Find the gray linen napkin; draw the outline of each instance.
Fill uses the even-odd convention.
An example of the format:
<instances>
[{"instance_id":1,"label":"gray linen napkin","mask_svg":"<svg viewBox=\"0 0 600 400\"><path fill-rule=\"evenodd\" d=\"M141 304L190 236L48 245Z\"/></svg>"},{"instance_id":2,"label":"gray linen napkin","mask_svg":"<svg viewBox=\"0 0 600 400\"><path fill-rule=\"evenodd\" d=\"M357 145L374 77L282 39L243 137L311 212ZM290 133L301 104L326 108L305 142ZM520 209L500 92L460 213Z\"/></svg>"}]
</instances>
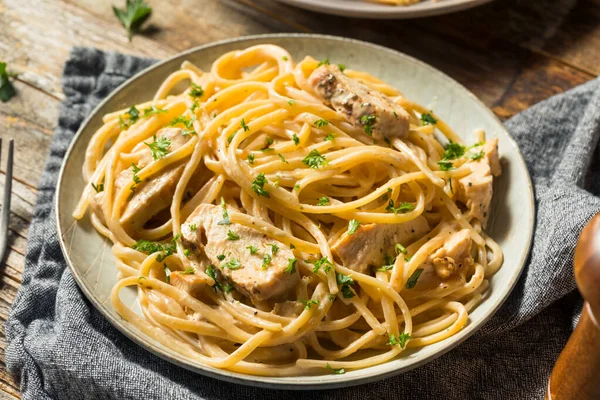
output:
<instances>
[{"instance_id":1,"label":"gray linen napkin","mask_svg":"<svg viewBox=\"0 0 600 400\"><path fill-rule=\"evenodd\" d=\"M57 239L52 203L58 171L66 150L78 127L99 101L131 75L150 65L153 61L77 47L66 65L63 80L65 99L44 173L40 182L37 208L30 230L23 284L15 300L6 328L9 345L6 352L6 361L10 371L20 376L23 399L63 398L68 399L126 398L131 399L198 398L219 399L259 398L263 399L330 398L343 400L381 398L462 399L541 399L553 364L571 332L581 310L581 298L576 292L571 268L575 243L582 228L600 208L600 147L600 80L595 80L537 105L508 121L506 125L521 147L535 186L537 220L532 252L526 269L509 299L497 314L478 333L454 350L423 367L390 379L349 389L313 392L291 392L260 389L230 384L196 374L170 364L142 349L118 332L87 301L66 267Z\"/></svg>"}]
</instances>

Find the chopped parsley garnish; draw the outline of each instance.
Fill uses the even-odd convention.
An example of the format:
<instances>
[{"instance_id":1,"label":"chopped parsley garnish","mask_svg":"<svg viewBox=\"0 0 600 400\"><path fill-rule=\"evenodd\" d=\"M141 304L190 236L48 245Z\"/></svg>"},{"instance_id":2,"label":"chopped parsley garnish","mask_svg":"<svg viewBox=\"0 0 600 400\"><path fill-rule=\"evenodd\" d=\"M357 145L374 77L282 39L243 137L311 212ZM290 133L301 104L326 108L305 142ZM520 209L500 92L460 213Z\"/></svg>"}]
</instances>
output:
<instances>
[{"instance_id":1,"label":"chopped parsley garnish","mask_svg":"<svg viewBox=\"0 0 600 400\"><path fill-rule=\"evenodd\" d=\"M97 193L104 191L104 180L97 185L95 185L92 181L91 185L96 192Z\"/></svg>"},{"instance_id":2,"label":"chopped parsley garnish","mask_svg":"<svg viewBox=\"0 0 600 400\"><path fill-rule=\"evenodd\" d=\"M289 248L291 249L295 249L296 248L294 244L290 243Z\"/></svg>"},{"instance_id":3,"label":"chopped parsley garnish","mask_svg":"<svg viewBox=\"0 0 600 400\"><path fill-rule=\"evenodd\" d=\"M416 270L415 270L413 274L411 275L407 281L406 286L407 289L411 289L415 287L416 284L418 279L423 271L423 270L424 269L420 268Z\"/></svg>"},{"instance_id":4,"label":"chopped parsley garnish","mask_svg":"<svg viewBox=\"0 0 600 400\"><path fill-rule=\"evenodd\" d=\"M252 245L248 245L247 247L246 245L246 249L248 249L250 253L250 255L253 255L257 253L259 249L256 247Z\"/></svg>"},{"instance_id":5,"label":"chopped parsley garnish","mask_svg":"<svg viewBox=\"0 0 600 400\"><path fill-rule=\"evenodd\" d=\"M230 225L229 213L228 212L226 206L226 204L223 197L221 197L221 201L222 213L223 220L219 221L218 224L219 225Z\"/></svg>"},{"instance_id":6,"label":"chopped parsley garnish","mask_svg":"<svg viewBox=\"0 0 600 400\"><path fill-rule=\"evenodd\" d=\"M223 261L224 260L226 256L223 254L219 254L221 255L217 255L216 257L219 261Z\"/></svg>"},{"instance_id":7,"label":"chopped parsley garnish","mask_svg":"<svg viewBox=\"0 0 600 400\"><path fill-rule=\"evenodd\" d=\"M189 257L191 255L191 251L188 249L184 249L183 253L185 257Z\"/></svg>"},{"instance_id":8,"label":"chopped parsley garnish","mask_svg":"<svg viewBox=\"0 0 600 400\"><path fill-rule=\"evenodd\" d=\"M301 161L306 165L310 167L310 168L317 169L327 164L327 160L326 160L325 156L321 155L318 150L314 149Z\"/></svg>"},{"instance_id":9,"label":"chopped parsley garnish","mask_svg":"<svg viewBox=\"0 0 600 400\"><path fill-rule=\"evenodd\" d=\"M310 309L312 305L318 305L320 301L311 299L308 300L300 299L300 302L304 305L304 309L307 310L309 310Z\"/></svg>"},{"instance_id":10,"label":"chopped parsley garnish","mask_svg":"<svg viewBox=\"0 0 600 400\"><path fill-rule=\"evenodd\" d=\"M260 196L266 197L269 198L270 196L268 191L264 189L264 185L268 182L263 172L256 177L252 183L252 188L254 192Z\"/></svg>"},{"instance_id":11,"label":"chopped parsley garnish","mask_svg":"<svg viewBox=\"0 0 600 400\"><path fill-rule=\"evenodd\" d=\"M279 247L275 244L268 244L266 245L271 247L271 252L273 256L275 256L279 250Z\"/></svg>"},{"instance_id":12,"label":"chopped parsley garnish","mask_svg":"<svg viewBox=\"0 0 600 400\"><path fill-rule=\"evenodd\" d=\"M248 124L247 126L243 117L240 124L244 131L248 131L250 130L248 126Z\"/></svg>"},{"instance_id":13,"label":"chopped parsley garnish","mask_svg":"<svg viewBox=\"0 0 600 400\"><path fill-rule=\"evenodd\" d=\"M123 10L113 6L113 12L126 30L128 40L131 41L132 35L140 30L142 24L151 16L152 8L143 0L126 0L126 5Z\"/></svg>"},{"instance_id":14,"label":"chopped parsley garnish","mask_svg":"<svg viewBox=\"0 0 600 400\"><path fill-rule=\"evenodd\" d=\"M238 259L233 258L230 260L224 264L223 263L223 267L233 270L236 270L241 268L242 266Z\"/></svg>"},{"instance_id":15,"label":"chopped parsley garnish","mask_svg":"<svg viewBox=\"0 0 600 400\"><path fill-rule=\"evenodd\" d=\"M360 223L358 220L354 219L353 219L349 221L348 226L348 231L347 231L349 235L352 235L356 233L360 225Z\"/></svg>"},{"instance_id":16,"label":"chopped parsley garnish","mask_svg":"<svg viewBox=\"0 0 600 400\"><path fill-rule=\"evenodd\" d=\"M476 161L480 159L484 156L484 151L481 151L477 153L469 153L468 158L469 156L469 159Z\"/></svg>"},{"instance_id":17,"label":"chopped parsley garnish","mask_svg":"<svg viewBox=\"0 0 600 400\"><path fill-rule=\"evenodd\" d=\"M330 62L328 58L327 58L323 60L318 63L318 67L324 65L330 65Z\"/></svg>"},{"instance_id":18,"label":"chopped parsley garnish","mask_svg":"<svg viewBox=\"0 0 600 400\"><path fill-rule=\"evenodd\" d=\"M425 113L421 115L421 118L420 118L423 125L433 125L437 124L437 120L429 113Z\"/></svg>"},{"instance_id":19,"label":"chopped parsley garnish","mask_svg":"<svg viewBox=\"0 0 600 400\"><path fill-rule=\"evenodd\" d=\"M324 140L327 141L333 141L335 138L334 134L331 134L331 133L326 136L325 136Z\"/></svg>"},{"instance_id":20,"label":"chopped parsley garnish","mask_svg":"<svg viewBox=\"0 0 600 400\"><path fill-rule=\"evenodd\" d=\"M223 288L221 284L219 282L216 275L216 271L214 265L211 264L206 268L205 273L214 280L215 284L213 287L213 288L221 290L223 290Z\"/></svg>"},{"instance_id":21,"label":"chopped parsley garnish","mask_svg":"<svg viewBox=\"0 0 600 400\"><path fill-rule=\"evenodd\" d=\"M270 254L266 253L265 252L263 259L262 265L262 269L265 270L267 269L272 260L272 256Z\"/></svg>"},{"instance_id":22,"label":"chopped parsley garnish","mask_svg":"<svg viewBox=\"0 0 600 400\"><path fill-rule=\"evenodd\" d=\"M278 153L278 157L280 158L282 162L289 164L289 163L284 157L281 153Z\"/></svg>"},{"instance_id":23,"label":"chopped parsley garnish","mask_svg":"<svg viewBox=\"0 0 600 400\"><path fill-rule=\"evenodd\" d=\"M203 88L201 86L194 83L191 83L191 88L189 92L189 96L192 97L199 97L203 96L204 92Z\"/></svg>"},{"instance_id":24,"label":"chopped parsley garnish","mask_svg":"<svg viewBox=\"0 0 600 400\"><path fill-rule=\"evenodd\" d=\"M130 193L128 197L128 200L130 200L134 197L136 189L136 185L134 184L132 185L131 185L129 189L130 189Z\"/></svg>"},{"instance_id":25,"label":"chopped parsley garnish","mask_svg":"<svg viewBox=\"0 0 600 400\"><path fill-rule=\"evenodd\" d=\"M395 205L394 200L390 199L386 208L386 212L393 212L394 214L398 214L398 212L405 213L412 211L415 209L415 205L411 204L413 203L405 202L399 203L397 207Z\"/></svg>"},{"instance_id":26,"label":"chopped parsley garnish","mask_svg":"<svg viewBox=\"0 0 600 400\"><path fill-rule=\"evenodd\" d=\"M331 367L329 363L327 363L326 366L327 369L329 370L334 374L344 374L345 372L344 368L342 368L336 369Z\"/></svg>"},{"instance_id":27,"label":"chopped parsley garnish","mask_svg":"<svg viewBox=\"0 0 600 400\"><path fill-rule=\"evenodd\" d=\"M320 128L325 126L329 124L329 121L328 121L324 119L318 119L320 120L316 120L313 124L315 127L319 127Z\"/></svg>"},{"instance_id":28,"label":"chopped parsley garnish","mask_svg":"<svg viewBox=\"0 0 600 400\"><path fill-rule=\"evenodd\" d=\"M183 124L184 125L186 129L182 130L182 135L185 136L196 133L194 129L193 128L193 123L195 119L195 117L189 118L182 116L177 116L171 121L170 126L175 126L179 124Z\"/></svg>"},{"instance_id":29,"label":"chopped parsley garnish","mask_svg":"<svg viewBox=\"0 0 600 400\"><path fill-rule=\"evenodd\" d=\"M350 285L354 284L354 280L349 276L340 273L336 273L336 280L338 284L339 285L343 286L346 285Z\"/></svg>"},{"instance_id":30,"label":"chopped parsley garnish","mask_svg":"<svg viewBox=\"0 0 600 400\"><path fill-rule=\"evenodd\" d=\"M393 334L389 335L387 344L391 346L400 344L401 348L405 348L407 341L412 338L409 334L403 332L400 335L396 336Z\"/></svg>"},{"instance_id":31,"label":"chopped parsley garnish","mask_svg":"<svg viewBox=\"0 0 600 400\"><path fill-rule=\"evenodd\" d=\"M181 273L179 274L188 275L194 274L194 269L191 267L189 267L185 270L180 272Z\"/></svg>"},{"instance_id":32,"label":"chopped parsley garnish","mask_svg":"<svg viewBox=\"0 0 600 400\"><path fill-rule=\"evenodd\" d=\"M459 144L454 142L450 142L446 147L445 150L443 160L451 160L456 159L462 157L465 153L465 146L463 146Z\"/></svg>"},{"instance_id":33,"label":"chopped parsley garnish","mask_svg":"<svg viewBox=\"0 0 600 400\"><path fill-rule=\"evenodd\" d=\"M384 265L376 269L376 271L381 272L385 272L393 269L394 265L393 263L391 264Z\"/></svg>"},{"instance_id":34,"label":"chopped parsley garnish","mask_svg":"<svg viewBox=\"0 0 600 400\"><path fill-rule=\"evenodd\" d=\"M442 160L438 162L438 166L439 166L441 171L448 171L452 169L453 169L453 163L450 161L446 160Z\"/></svg>"},{"instance_id":35,"label":"chopped parsley garnish","mask_svg":"<svg viewBox=\"0 0 600 400\"><path fill-rule=\"evenodd\" d=\"M16 95L16 91L15 91L14 87L9 79L9 77L13 75L6 71L6 63L0 61L0 99L2 102L6 102Z\"/></svg>"},{"instance_id":36,"label":"chopped parsley garnish","mask_svg":"<svg viewBox=\"0 0 600 400\"><path fill-rule=\"evenodd\" d=\"M254 154L249 154L247 157L247 159L250 164L254 164L255 158Z\"/></svg>"},{"instance_id":37,"label":"chopped parsley garnish","mask_svg":"<svg viewBox=\"0 0 600 400\"><path fill-rule=\"evenodd\" d=\"M159 252L163 252L163 254L159 254L156 258L157 262L162 262L166 258L174 253L176 248L174 242L176 240L175 237L171 243L164 243L152 242L145 240L138 240L132 247L133 249L149 255Z\"/></svg>"},{"instance_id":38,"label":"chopped parsley garnish","mask_svg":"<svg viewBox=\"0 0 600 400\"><path fill-rule=\"evenodd\" d=\"M288 61L288 57L286 56L282 56L282 60L284 61Z\"/></svg>"},{"instance_id":39,"label":"chopped parsley garnish","mask_svg":"<svg viewBox=\"0 0 600 400\"><path fill-rule=\"evenodd\" d=\"M190 109L193 114L198 107L199 107L199 103L198 100L194 100L194 101ZM215 118L216 114L217 113L213 114L213 118Z\"/></svg>"},{"instance_id":40,"label":"chopped parsley garnish","mask_svg":"<svg viewBox=\"0 0 600 400\"><path fill-rule=\"evenodd\" d=\"M330 201L330 199L326 197L321 197L318 201L316 205L319 206L323 206L327 205Z\"/></svg>"},{"instance_id":41,"label":"chopped parsley garnish","mask_svg":"<svg viewBox=\"0 0 600 400\"><path fill-rule=\"evenodd\" d=\"M171 271L165 262L164 264L165 282L167 283L171 283L170 282Z\"/></svg>"},{"instance_id":42,"label":"chopped parsley garnish","mask_svg":"<svg viewBox=\"0 0 600 400\"><path fill-rule=\"evenodd\" d=\"M329 271L333 266L331 262L329 261L327 257L322 257L322 258L313 262L312 263L314 267L313 268L313 273L317 273L322 266L325 273L329 272Z\"/></svg>"},{"instance_id":43,"label":"chopped parsley garnish","mask_svg":"<svg viewBox=\"0 0 600 400\"><path fill-rule=\"evenodd\" d=\"M401 254L399 253L406 254L407 254L407 249L399 243L398 242L395 246L395 250L397 255Z\"/></svg>"},{"instance_id":44,"label":"chopped parsley garnish","mask_svg":"<svg viewBox=\"0 0 600 400\"><path fill-rule=\"evenodd\" d=\"M366 133L371 136L372 135L373 127L376 121L376 117L373 115L363 115L360 119L360 124L363 125L365 133Z\"/></svg>"},{"instance_id":45,"label":"chopped parsley garnish","mask_svg":"<svg viewBox=\"0 0 600 400\"><path fill-rule=\"evenodd\" d=\"M240 239L239 235L238 235L231 230L228 230L227 235L227 240L232 241L236 241Z\"/></svg>"},{"instance_id":46,"label":"chopped parsley garnish","mask_svg":"<svg viewBox=\"0 0 600 400\"><path fill-rule=\"evenodd\" d=\"M195 224L189 224L189 229L192 231L196 231L197 227L197 224L193 223Z\"/></svg>"},{"instance_id":47,"label":"chopped parsley garnish","mask_svg":"<svg viewBox=\"0 0 600 400\"><path fill-rule=\"evenodd\" d=\"M153 137L153 142L151 143L144 142L149 148L151 152L152 156L155 161L166 156L168 153L168 149L171 143L169 140L164 137L157 138L155 134Z\"/></svg>"},{"instance_id":48,"label":"chopped parsley garnish","mask_svg":"<svg viewBox=\"0 0 600 400\"><path fill-rule=\"evenodd\" d=\"M132 169L134 174L132 180L137 184L141 183L141 180L137 174L141 169L134 163L132 163Z\"/></svg>"},{"instance_id":49,"label":"chopped parsley garnish","mask_svg":"<svg viewBox=\"0 0 600 400\"><path fill-rule=\"evenodd\" d=\"M167 112L167 110L159 109L154 106L154 105L150 107L143 110L143 117L147 117L158 114Z\"/></svg>"},{"instance_id":50,"label":"chopped parsley garnish","mask_svg":"<svg viewBox=\"0 0 600 400\"><path fill-rule=\"evenodd\" d=\"M294 133L292 136L293 142L294 140L295 145L299 145L300 141L299 137Z\"/></svg>"},{"instance_id":51,"label":"chopped parsley garnish","mask_svg":"<svg viewBox=\"0 0 600 400\"><path fill-rule=\"evenodd\" d=\"M344 71L346 68L344 64L337 64L337 65L341 72L345 72Z\"/></svg>"},{"instance_id":52,"label":"chopped parsley garnish","mask_svg":"<svg viewBox=\"0 0 600 400\"><path fill-rule=\"evenodd\" d=\"M297 263L298 259L296 258L291 258L289 259L288 260L288 265L284 271L284 273L291 274L295 273L295 267Z\"/></svg>"},{"instance_id":53,"label":"chopped parsley garnish","mask_svg":"<svg viewBox=\"0 0 600 400\"><path fill-rule=\"evenodd\" d=\"M295 105L296 101L295 103L295 100L291 99L289 101L288 99L288 104L291 106Z\"/></svg>"},{"instance_id":54,"label":"chopped parsley garnish","mask_svg":"<svg viewBox=\"0 0 600 400\"><path fill-rule=\"evenodd\" d=\"M300 189L300 185L299 184L295 184L294 187L295 190L299 190Z\"/></svg>"},{"instance_id":55,"label":"chopped parsley garnish","mask_svg":"<svg viewBox=\"0 0 600 400\"><path fill-rule=\"evenodd\" d=\"M129 123L132 124L138 121L139 119L139 111L135 106L131 106L127 113L128 113L129 117Z\"/></svg>"},{"instance_id":56,"label":"chopped parsley garnish","mask_svg":"<svg viewBox=\"0 0 600 400\"><path fill-rule=\"evenodd\" d=\"M343 297L347 299L354 297L355 295L353 291L350 287L351 286L344 285L341 290Z\"/></svg>"}]
</instances>

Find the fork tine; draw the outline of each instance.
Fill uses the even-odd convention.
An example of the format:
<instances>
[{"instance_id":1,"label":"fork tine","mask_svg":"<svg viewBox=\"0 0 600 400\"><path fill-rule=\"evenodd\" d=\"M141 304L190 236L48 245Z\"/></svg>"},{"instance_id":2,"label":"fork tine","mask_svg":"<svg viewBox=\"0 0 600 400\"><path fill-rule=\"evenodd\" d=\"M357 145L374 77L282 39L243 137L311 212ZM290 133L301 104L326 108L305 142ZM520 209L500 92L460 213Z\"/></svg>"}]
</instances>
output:
<instances>
[{"instance_id":1,"label":"fork tine","mask_svg":"<svg viewBox=\"0 0 600 400\"><path fill-rule=\"evenodd\" d=\"M13 166L14 144L13 138L9 142L8 157L5 178L4 193L0 221L0 261L3 260L6 253L8 241L8 228L10 216L10 207L12 191L12 178ZM0 137L0 163L1 161L1 155L2 141Z\"/></svg>"}]
</instances>

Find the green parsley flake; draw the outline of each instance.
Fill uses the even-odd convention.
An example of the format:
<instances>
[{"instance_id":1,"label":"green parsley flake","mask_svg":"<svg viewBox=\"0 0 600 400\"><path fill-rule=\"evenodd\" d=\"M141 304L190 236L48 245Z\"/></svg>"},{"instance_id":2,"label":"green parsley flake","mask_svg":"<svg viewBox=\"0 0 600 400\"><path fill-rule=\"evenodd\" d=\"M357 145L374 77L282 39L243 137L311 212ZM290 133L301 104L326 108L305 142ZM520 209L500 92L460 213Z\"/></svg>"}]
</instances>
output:
<instances>
[{"instance_id":1,"label":"green parsley flake","mask_svg":"<svg viewBox=\"0 0 600 400\"><path fill-rule=\"evenodd\" d=\"M447 160L442 160L438 162L438 165L441 171L448 171L453 169L454 168L452 162Z\"/></svg>"},{"instance_id":2,"label":"green parsley flake","mask_svg":"<svg viewBox=\"0 0 600 400\"><path fill-rule=\"evenodd\" d=\"M326 197L321 197L318 201L316 205L319 206L323 206L327 205L330 201L330 199Z\"/></svg>"},{"instance_id":3,"label":"green parsley flake","mask_svg":"<svg viewBox=\"0 0 600 400\"><path fill-rule=\"evenodd\" d=\"M247 159L250 164L254 164L255 158L254 154L249 154L247 157Z\"/></svg>"},{"instance_id":4,"label":"green parsley flake","mask_svg":"<svg viewBox=\"0 0 600 400\"><path fill-rule=\"evenodd\" d=\"M321 155L318 150L314 149L302 160L302 164L303 163L311 168L316 169L326 165L327 163L325 156Z\"/></svg>"},{"instance_id":5,"label":"green parsley flake","mask_svg":"<svg viewBox=\"0 0 600 400\"><path fill-rule=\"evenodd\" d=\"M226 206L226 204L223 197L221 197L221 201L222 213L223 220L219 221L218 224L219 225L230 225L231 222L230 221L228 212Z\"/></svg>"},{"instance_id":6,"label":"green parsley flake","mask_svg":"<svg viewBox=\"0 0 600 400\"><path fill-rule=\"evenodd\" d=\"M169 140L164 137L157 138L154 134L152 143L145 143L149 148L151 152L152 156L155 161L166 156L168 153L168 149L171 143Z\"/></svg>"},{"instance_id":7,"label":"green parsley flake","mask_svg":"<svg viewBox=\"0 0 600 400\"><path fill-rule=\"evenodd\" d=\"M193 223L195 224L189 224L189 229L192 231L196 231L197 227L197 224Z\"/></svg>"},{"instance_id":8,"label":"green parsley flake","mask_svg":"<svg viewBox=\"0 0 600 400\"><path fill-rule=\"evenodd\" d=\"M223 261L224 260L226 256L223 254L219 254L221 255L217 255L216 257L219 261Z\"/></svg>"},{"instance_id":9,"label":"green parsley flake","mask_svg":"<svg viewBox=\"0 0 600 400\"><path fill-rule=\"evenodd\" d=\"M165 280L166 283L170 283L171 270L169 268L165 262L164 266Z\"/></svg>"},{"instance_id":10,"label":"green parsley flake","mask_svg":"<svg viewBox=\"0 0 600 400\"><path fill-rule=\"evenodd\" d=\"M227 262L224 265L223 263L223 267L233 270L236 270L242 268L242 266L238 259L233 258Z\"/></svg>"},{"instance_id":11,"label":"green parsley flake","mask_svg":"<svg viewBox=\"0 0 600 400\"><path fill-rule=\"evenodd\" d=\"M411 204L413 203L405 202L399 203L397 207L395 205L394 200L390 199L386 208L386 212L393 212L394 214L398 214L398 212L405 213L412 211L415 209L415 205Z\"/></svg>"},{"instance_id":12,"label":"green parsley flake","mask_svg":"<svg viewBox=\"0 0 600 400\"><path fill-rule=\"evenodd\" d=\"M97 185L95 185L92 181L91 185L96 192L97 193L104 191L104 179L102 182Z\"/></svg>"},{"instance_id":13,"label":"green parsley flake","mask_svg":"<svg viewBox=\"0 0 600 400\"><path fill-rule=\"evenodd\" d=\"M16 95L16 91L14 87L9 79L13 74L7 72L6 67L6 62L0 62L0 99L2 102L6 102Z\"/></svg>"},{"instance_id":14,"label":"green parsley flake","mask_svg":"<svg viewBox=\"0 0 600 400\"><path fill-rule=\"evenodd\" d=\"M292 136L293 142L294 140L295 145L299 145L300 141L299 137L294 133Z\"/></svg>"},{"instance_id":15,"label":"green parsley flake","mask_svg":"<svg viewBox=\"0 0 600 400\"><path fill-rule=\"evenodd\" d=\"M337 65L341 72L345 72L344 71L346 68L344 64L337 64Z\"/></svg>"},{"instance_id":16,"label":"green parsley flake","mask_svg":"<svg viewBox=\"0 0 600 400\"><path fill-rule=\"evenodd\" d=\"M331 367L329 363L327 363L326 366L327 369L329 370L334 374L344 374L345 372L344 368L342 368L336 369Z\"/></svg>"},{"instance_id":17,"label":"green parsley flake","mask_svg":"<svg viewBox=\"0 0 600 400\"><path fill-rule=\"evenodd\" d=\"M327 58L323 60L318 63L318 67L324 65L330 65L330 62L328 58Z\"/></svg>"},{"instance_id":18,"label":"green parsley flake","mask_svg":"<svg viewBox=\"0 0 600 400\"><path fill-rule=\"evenodd\" d=\"M189 267L185 270L180 272L181 273L179 274L188 275L194 274L194 269L191 267Z\"/></svg>"},{"instance_id":19,"label":"green parsley flake","mask_svg":"<svg viewBox=\"0 0 600 400\"><path fill-rule=\"evenodd\" d=\"M326 136L325 136L324 140L327 141L333 141L335 138L334 134L331 133Z\"/></svg>"},{"instance_id":20,"label":"green parsley flake","mask_svg":"<svg viewBox=\"0 0 600 400\"><path fill-rule=\"evenodd\" d=\"M238 235L231 230L228 230L227 235L227 240L232 241L236 241L240 239L239 235Z\"/></svg>"},{"instance_id":21,"label":"green parsley flake","mask_svg":"<svg viewBox=\"0 0 600 400\"><path fill-rule=\"evenodd\" d=\"M145 118L147 117L158 114L167 112L167 110L159 109L155 106L154 105L150 107L143 110L143 115L141 116Z\"/></svg>"},{"instance_id":22,"label":"green parsley flake","mask_svg":"<svg viewBox=\"0 0 600 400\"><path fill-rule=\"evenodd\" d=\"M166 243L152 242L145 240L138 240L134 245L130 246L135 250L139 251L148 255L161 252L162 254L157 255L156 260L159 262L161 262L166 258L174 253L176 248L174 243L175 237L171 243Z\"/></svg>"},{"instance_id":23,"label":"green parsley flake","mask_svg":"<svg viewBox=\"0 0 600 400\"><path fill-rule=\"evenodd\" d=\"M333 266L331 262L329 261L327 257L322 257L322 258L313 262L312 263L314 267L313 268L313 273L317 273L322 266L325 273L329 272L329 271Z\"/></svg>"},{"instance_id":24,"label":"green parsley flake","mask_svg":"<svg viewBox=\"0 0 600 400\"><path fill-rule=\"evenodd\" d=\"M264 270L266 270L271 262L272 261L272 257L270 254L266 253L265 253L263 257L262 268Z\"/></svg>"},{"instance_id":25,"label":"green parsley flake","mask_svg":"<svg viewBox=\"0 0 600 400\"><path fill-rule=\"evenodd\" d=\"M425 113L421 115L422 126L423 125L433 125L437 124L437 120L429 113Z\"/></svg>"},{"instance_id":26,"label":"green parsley flake","mask_svg":"<svg viewBox=\"0 0 600 400\"><path fill-rule=\"evenodd\" d=\"M469 153L468 157L472 160L477 161L483 157L484 155L484 151L481 151L477 153Z\"/></svg>"},{"instance_id":27,"label":"green parsley flake","mask_svg":"<svg viewBox=\"0 0 600 400\"><path fill-rule=\"evenodd\" d=\"M407 254L407 249L399 243L398 242L395 246L395 250L397 255L401 254L399 253L406 254Z\"/></svg>"},{"instance_id":28,"label":"green parsley flake","mask_svg":"<svg viewBox=\"0 0 600 400\"><path fill-rule=\"evenodd\" d=\"M282 60L284 61L288 61L288 57L286 56L282 56Z\"/></svg>"},{"instance_id":29,"label":"green parsley flake","mask_svg":"<svg viewBox=\"0 0 600 400\"><path fill-rule=\"evenodd\" d=\"M320 128L325 126L329 124L329 121L328 121L324 119L318 119L320 120L316 120L313 124L315 127L319 127Z\"/></svg>"},{"instance_id":30,"label":"green parsley flake","mask_svg":"<svg viewBox=\"0 0 600 400\"><path fill-rule=\"evenodd\" d=\"M406 286L407 289L411 289L415 287L416 284L418 279L423 271L423 270L424 269L420 268L416 270L415 270L413 274L411 275L407 281Z\"/></svg>"},{"instance_id":31,"label":"green parsley flake","mask_svg":"<svg viewBox=\"0 0 600 400\"><path fill-rule=\"evenodd\" d=\"M280 158L282 162L289 164L289 163L284 157L281 153L278 153L278 157Z\"/></svg>"},{"instance_id":32,"label":"green parsley flake","mask_svg":"<svg viewBox=\"0 0 600 400\"><path fill-rule=\"evenodd\" d=\"M356 295L355 294L351 288L349 287L351 286L344 285L341 290L343 297L347 299L352 298Z\"/></svg>"},{"instance_id":33,"label":"green parsley flake","mask_svg":"<svg viewBox=\"0 0 600 400\"><path fill-rule=\"evenodd\" d=\"M373 127L376 121L376 117L373 115L363 115L360 119L360 124L363 125L365 133L366 133L371 136L372 135Z\"/></svg>"},{"instance_id":34,"label":"green parsley flake","mask_svg":"<svg viewBox=\"0 0 600 400\"><path fill-rule=\"evenodd\" d=\"M249 245L245 248L249 250L251 256L252 255L253 255L257 253L259 249L256 247L252 245Z\"/></svg>"},{"instance_id":35,"label":"green parsley flake","mask_svg":"<svg viewBox=\"0 0 600 400\"><path fill-rule=\"evenodd\" d=\"M296 258L291 258L289 259L288 260L288 265L284 271L284 273L291 274L295 273L295 267L297 263L298 259Z\"/></svg>"},{"instance_id":36,"label":"green parsley flake","mask_svg":"<svg viewBox=\"0 0 600 400\"><path fill-rule=\"evenodd\" d=\"M296 101L295 103L295 100L291 99L289 101L288 99L288 104L291 106L295 105Z\"/></svg>"},{"instance_id":37,"label":"green parsley flake","mask_svg":"<svg viewBox=\"0 0 600 400\"><path fill-rule=\"evenodd\" d=\"M254 192L260 196L270 198L269 192L268 191L264 189L264 185L268 182L263 172L256 177L252 183L252 188Z\"/></svg>"},{"instance_id":38,"label":"green parsley flake","mask_svg":"<svg viewBox=\"0 0 600 400\"><path fill-rule=\"evenodd\" d=\"M201 86L194 83L191 83L191 88L188 94L189 94L189 96L194 98L203 96L204 92L203 88Z\"/></svg>"},{"instance_id":39,"label":"green parsley flake","mask_svg":"<svg viewBox=\"0 0 600 400\"><path fill-rule=\"evenodd\" d=\"M275 256L279 250L279 247L275 244L268 244L266 245L271 247L271 252L273 256Z\"/></svg>"},{"instance_id":40,"label":"green parsley flake","mask_svg":"<svg viewBox=\"0 0 600 400\"><path fill-rule=\"evenodd\" d=\"M244 131L248 131L251 129L246 124L244 118L242 118L241 123L240 123L242 128L243 128Z\"/></svg>"},{"instance_id":41,"label":"green parsley flake","mask_svg":"<svg viewBox=\"0 0 600 400\"><path fill-rule=\"evenodd\" d=\"M300 299L300 301L304 306L305 311L310 309L312 305L319 305L319 301L317 300L310 299L308 300Z\"/></svg>"},{"instance_id":42,"label":"green parsley flake","mask_svg":"<svg viewBox=\"0 0 600 400\"><path fill-rule=\"evenodd\" d=\"M360 225L360 223L358 220L354 219L353 219L349 221L348 228L348 234L351 235L355 234L357 231Z\"/></svg>"}]
</instances>

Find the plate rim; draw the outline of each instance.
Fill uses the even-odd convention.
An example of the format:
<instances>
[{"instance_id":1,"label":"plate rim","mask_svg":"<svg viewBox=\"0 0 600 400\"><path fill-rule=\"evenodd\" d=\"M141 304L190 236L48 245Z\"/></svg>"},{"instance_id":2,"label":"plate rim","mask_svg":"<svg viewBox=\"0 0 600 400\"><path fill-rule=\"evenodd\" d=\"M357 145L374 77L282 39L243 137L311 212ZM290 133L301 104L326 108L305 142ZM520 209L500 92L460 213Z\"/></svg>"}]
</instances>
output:
<instances>
[{"instance_id":1,"label":"plate rim","mask_svg":"<svg viewBox=\"0 0 600 400\"><path fill-rule=\"evenodd\" d=\"M462 11L492 2L494 0L456 0L446 3L444 0L429 8L413 8L414 4L406 6L398 6L372 3L373 9L367 10L353 9L329 4L320 0L275 0L287 5L315 12L351 18L382 19L410 19L437 16Z\"/></svg>"},{"instance_id":2,"label":"plate rim","mask_svg":"<svg viewBox=\"0 0 600 400\"><path fill-rule=\"evenodd\" d=\"M319 390L350 387L390 378L422 366L442 356L455 348L481 329L490 318L494 316L510 295L523 272L530 253L533 240L535 212L534 190L530 174L519 146L495 114L469 90L453 78L424 62L406 54L380 45L355 39L331 35L300 33L278 33L243 36L212 42L183 51L149 66L122 83L100 102L83 121L70 143L62 161L54 192L53 206L59 244L67 265L79 288L94 307L114 327L137 345L162 359L198 374L232 383L271 389L296 390ZM268 40L273 38L293 38L315 40L325 39L334 41L355 43L406 58L435 74L447 80L479 104L487 115L492 117L506 134L507 139L518 157L518 161L525 171L531 215L527 224L528 233L524 251L519 261L518 271L502 288L503 292L487 314L477 321L469 324L454 336L455 340L437 352L426 356L414 363L401 369L391 370L360 377L348 377L344 375L334 375L312 376L316 380L309 382L302 382L309 376L287 377L257 376L222 370L198 363L193 364L179 360L170 354L170 350L158 345L147 336L138 336L134 330L124 325L121 320L112 316L101 302L91 293L77 271L71 259L64 239L59 204L62 183L66 166L73 150L90 121L100 109L124 88L151 71L178 58L200 51L225 44L239 43L255 40Z\"/></svg>"}]
</instances>

